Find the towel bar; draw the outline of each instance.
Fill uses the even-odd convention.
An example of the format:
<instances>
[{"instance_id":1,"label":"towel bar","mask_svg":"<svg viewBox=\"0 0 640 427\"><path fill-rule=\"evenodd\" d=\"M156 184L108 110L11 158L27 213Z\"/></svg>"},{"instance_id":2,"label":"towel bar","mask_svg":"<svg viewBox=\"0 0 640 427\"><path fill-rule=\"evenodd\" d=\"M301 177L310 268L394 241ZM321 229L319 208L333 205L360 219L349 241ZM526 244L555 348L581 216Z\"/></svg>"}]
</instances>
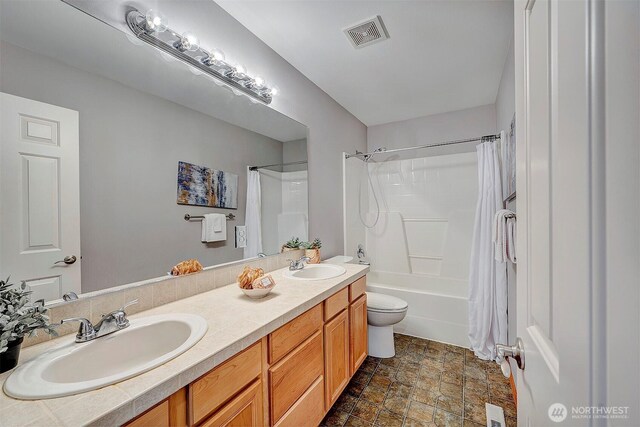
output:
<instances>
[{"instance_id":1,"label":"towel bar","mask_svg":"<svg viewBox=\"0 0 640 427\"><path fill-rule=\"evenodd\" d=\"M194 215L194 216L187 214L185 214L184 217L185 221L194 220L200 220L204 219L204 216L199 215L197 216ZM235 220L235 215L231 213L225 215L226 219L232 221L230 220Z\"/></svg>"}]
</instances>

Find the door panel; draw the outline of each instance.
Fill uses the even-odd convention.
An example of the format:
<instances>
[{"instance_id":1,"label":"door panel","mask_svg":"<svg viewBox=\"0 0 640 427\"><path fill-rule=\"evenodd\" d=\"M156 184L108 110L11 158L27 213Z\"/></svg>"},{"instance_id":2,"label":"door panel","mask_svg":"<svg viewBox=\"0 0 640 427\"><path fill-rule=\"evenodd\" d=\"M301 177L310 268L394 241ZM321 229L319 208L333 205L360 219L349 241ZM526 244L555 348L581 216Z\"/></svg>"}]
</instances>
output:
<instances>
[{"instance_id":1,"label":"door panel","mask_svg":"<svg viewBox=\"0 0 640 427\"><path fill-rule=\"evenodd\" d=\"M81 289L79 202L79 128L78 112L7 94L0 93L1 112L0 191L2 195L0 206L2 221L0 232L1 237L0 256L2 277L10 275L14 282L26 281L32 287L34 300L42 298L49 300L61 298L63 294L72 291L79 293ZM73 254L78 260L71 264L55 263Z\"/></svg>"},{"instance_id":2,"label":"door panel","mask_svg":"<svg viewBox=\"0 0 640 427\"><path fill-rule=\"evenodd\" d=\"M589 424L589 419L571 419L571 407L592 405L590 359L593 338L590 331L593 312L589 299L593 284L590 272L592 267L590 186L592 169L589 133L588 64L589 5L588 1L531 0L515 2L516 86L516 120L523 126L517 126L518 261L517 290L517 330L524 343L526 366L517 374L518 425L549 425L565 416L569 425ZM550 408L557 409L550 416Z\"/></svg>"}]
</instances>

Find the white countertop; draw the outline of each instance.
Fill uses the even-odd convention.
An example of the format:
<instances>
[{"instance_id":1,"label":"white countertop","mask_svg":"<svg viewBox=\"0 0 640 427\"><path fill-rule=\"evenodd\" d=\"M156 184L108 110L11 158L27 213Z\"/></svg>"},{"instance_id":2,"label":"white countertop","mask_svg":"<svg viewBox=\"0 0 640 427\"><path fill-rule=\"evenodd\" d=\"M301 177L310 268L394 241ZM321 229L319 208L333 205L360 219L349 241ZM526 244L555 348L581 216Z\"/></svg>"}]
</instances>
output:
<instances>
[{"instance_id":1,"label":"white countertop","mask_svg":"<svg viewBox=\"0 0 640 427\"><path fill-rule=\"evenodd\" d=\"M130 316L133 319L155 314L178 313L190 313L202 316L208 323L208 330L204 337L192 348L176 358L159 367L125 381L96 390L72 396L44 400L26 401L16 400L0 392L0 426L12 427L23 426L42 426L119 425L138 415L242 350L314 306L368 272L370 267L356 264L343 264L347 271L342 276L332 279L308 282L285 278L282 269L270 272L278 286L264 299L253 300L245 296L235 283ZM20 356L20 364L24 363L53 347L74 340L74 334L23 349ZM10 371L0 375L0 384L10 375Z\"/></svg>"}]
</instances>

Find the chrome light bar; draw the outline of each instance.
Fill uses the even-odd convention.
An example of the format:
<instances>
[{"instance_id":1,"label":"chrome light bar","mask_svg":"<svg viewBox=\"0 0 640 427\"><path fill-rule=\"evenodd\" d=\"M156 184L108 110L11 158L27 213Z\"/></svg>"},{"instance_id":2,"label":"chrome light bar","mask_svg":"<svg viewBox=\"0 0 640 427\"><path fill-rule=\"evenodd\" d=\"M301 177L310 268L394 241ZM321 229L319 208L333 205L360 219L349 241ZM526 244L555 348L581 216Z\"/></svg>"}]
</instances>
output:
<instances>
[{"instance_id":1,"label":"chrome light bar","mask_svg":"<svg viewBox=\"0 0 640 427\"><path fill-rule=\"evenodd\" d=\"M163 16L148 10L146 15L134 9L127 12L126 17L127 24L136 37L168 54L248 95L265 103L270 104L276 92L275 88L267 87L261 77L250 77L242 66L234 66L225 61L221 51L209 52L199 46L199 41L193 34L187 33L180 35L166 26L166 20Z\"/></svg>"}]
</instances>

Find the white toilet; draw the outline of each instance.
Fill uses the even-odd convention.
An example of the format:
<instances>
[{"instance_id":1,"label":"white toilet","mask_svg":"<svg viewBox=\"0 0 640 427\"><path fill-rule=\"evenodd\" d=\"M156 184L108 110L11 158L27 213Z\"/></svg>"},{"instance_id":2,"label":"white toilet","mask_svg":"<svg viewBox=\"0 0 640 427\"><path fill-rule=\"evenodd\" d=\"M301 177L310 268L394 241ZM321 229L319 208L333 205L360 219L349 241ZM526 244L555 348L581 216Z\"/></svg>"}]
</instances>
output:
<instances>
[{"instance_id":1,"label":"white toilet","mask_svg":"<svg viewBox=\"0 0 640 427\"><path fill-rule=\"evenodd\" d=\"M393 332L393 325L398 323L403 320L406 315L408 307L408 303L402 299L388 295L366 291L367 297L368 351L370 356L381 358L389 358L395 356L395 350Z\"/></svg>"}]
</instances>

